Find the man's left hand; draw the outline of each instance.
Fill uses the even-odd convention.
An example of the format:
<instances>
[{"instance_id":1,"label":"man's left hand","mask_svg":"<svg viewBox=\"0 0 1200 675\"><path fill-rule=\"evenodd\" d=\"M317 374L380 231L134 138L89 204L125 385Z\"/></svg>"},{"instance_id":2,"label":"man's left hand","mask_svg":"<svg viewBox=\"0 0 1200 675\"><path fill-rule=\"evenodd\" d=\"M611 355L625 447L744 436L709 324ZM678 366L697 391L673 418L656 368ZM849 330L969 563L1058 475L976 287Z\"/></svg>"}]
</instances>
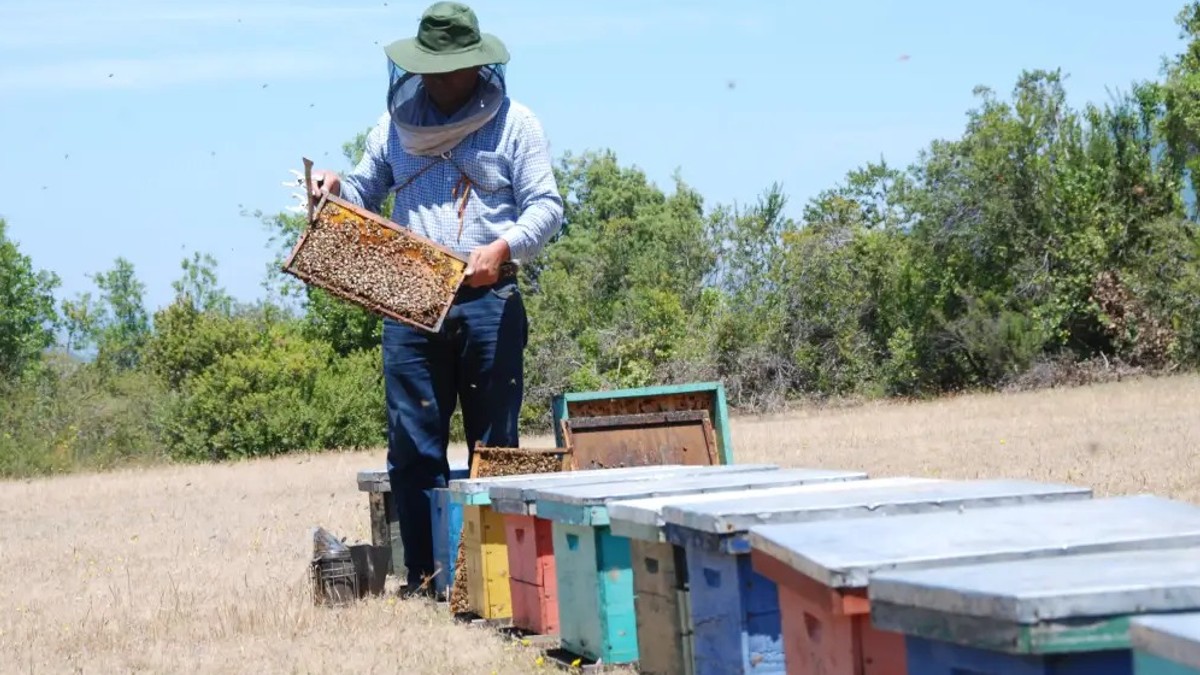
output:
<instances>
[{"instance_id":1,"label":"man's left hand","mask_svg":"<svg viewBox=\"0 0 1200 675\"><path fill-rule=\"evenodd\" d=\"M507 242L503 239L498 239L490 244L475 249L470 255L465 272L466 276L465 283L472 287L488 286L497 282L499 278L500 264L510 261L510 250Z\"/></svg>"}]
</instances>

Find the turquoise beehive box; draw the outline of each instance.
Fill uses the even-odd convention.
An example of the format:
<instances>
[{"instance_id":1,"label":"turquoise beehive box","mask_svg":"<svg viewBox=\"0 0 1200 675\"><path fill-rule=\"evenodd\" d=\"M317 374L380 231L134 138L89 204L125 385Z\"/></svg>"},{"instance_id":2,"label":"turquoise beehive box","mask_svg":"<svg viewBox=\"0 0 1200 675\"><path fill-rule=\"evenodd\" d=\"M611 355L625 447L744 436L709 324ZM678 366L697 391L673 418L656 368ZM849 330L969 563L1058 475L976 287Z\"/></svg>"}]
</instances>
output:
<instances>
[{"instance_id":1,"label":"turquoise beehive box","mask_svg":"<svg viewBox=\"0 0 1200 675\"><path fill-rule=\"evenodd\" d=\"M563 426L564 421L573 418L617 417L651 413L699 411L707 412L714 434L719 464L733 464L733 454L728 411L724 388L719 382L698 382L685 384L586 392L571 392L555 396L551 401L555 436L558 447L567 447Z\"/></svg>"},{"instance_id":2,"label":"turquoise beehive box","mask_svg":"<svg viewBox=\"0 0 1200 675\"><path fill-rule=\"evenodd\" d=\"M1182 613L1180 614L1138 618L1130 623L1131 642L1134 648L1134 675L1200 675L1200 613Z\"/></svg>"}]
</instances>

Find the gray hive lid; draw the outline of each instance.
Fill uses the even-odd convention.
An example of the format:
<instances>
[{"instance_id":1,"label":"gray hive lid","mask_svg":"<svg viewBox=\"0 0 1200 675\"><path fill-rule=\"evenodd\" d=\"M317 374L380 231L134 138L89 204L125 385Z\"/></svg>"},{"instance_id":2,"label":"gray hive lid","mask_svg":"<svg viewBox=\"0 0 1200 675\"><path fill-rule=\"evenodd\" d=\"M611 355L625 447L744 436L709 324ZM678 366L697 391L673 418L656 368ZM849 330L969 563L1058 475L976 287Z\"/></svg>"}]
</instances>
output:
<instances>
[{"instance_id":1,"label":"gray hive lid","mask_svg":"<svg viewBox=\"0 0 1200 675\"><path fill-rule=\"evenodd\" d=\"M1031 501L1091 498L1091 489L1082 487L1020 480L910 480L883 484L872 481L858 481L846 484L845 489L803 492L787 496L750 493L732 494L725 500L693 505L666 506L662 511L666 523L713 535L733 535L747 532L751 527L774 523L792 523L928 512L938 510L956 510L962 506L1017 504Z\"/></svg>"},{"instance_id":2,"label":"gray hive lid","mask_svg":"<svg viewBox=\"0 0 1200 675\"><path fill-rule=\"evenodd\" d=\"M977 564L927 570L880 572L872 576L869 587L871 601L962 616L971 616L1021 624L1085 617L1117 616L1145 612L1200 610L1200 546L1175 549L1139 550Z\"/></svg>"},{"instance_id":3,"label":"gray hive lid","mask_svg":"<svg viewBox=\"0 0 1200 675\"><path fill-rule=\"evenodd\" d=\"M807 484L854 480L866 478L863 472L816 469L787 469L769 468L765 470L712 472L701 475L685 475L665 480L634 483L577 486L548 488L538 491L538 498L569 504L597 506L621 501L661 496L703 493L707 492L743 490L764 486L791 486Z\"/></svg>"},{"instance_id":4,"label":"gray hive lid","mask_svg":"<svg viewBox=\"0 0 1200 675\"><path fill-rule=\"evenodd\" d=\"M486 493L494 486L525 484L538 484L606 482L637 479L646 475L657 475L665 473L677 473L690 468L683 465L657 465L556 472L550 473L511 475L507 476L456 480L450 482L450 491L466 494Z\"/></svg>"},{"instance_id":5,"label":"gray hive lid","mask_svg":"<svg viewBox=\"0 0 1200 675\"><path fill-rule=\"evenodd\" d=\"M926 482L936 482L936 479L900 477L872 479L865 476L861 479L800 484L781 486L759 486L752 489L737 489L623 500L608 505L610 519L615 523L623 522L641 526L661 526L666 523L662 515L667 507L686 509L713 503L724 503L743 499L765 497L769 499L791 498L798 494L855 489L864 489L868 486L877 487L887 485L908 485Z\"/></svg>"},{"instance_id":6,"label":"gray hive lid","mask_svg":"<svg viewBox=\"0 0 1200 675\"><path fill-rule=\"evenodd\" d=\"M642 491L647 485L665 486L674 484L685 479L716 475L725 476L749 473L760 473L766 471L779 471L779 466L772 464L733 464L729 465L687 465L681 470L659 475L648 475L628 482L634 492ZM532 486L525 486L521 496L527 501L554 499L557 494L566 494L575 489L597 486L603 491L620 485L626 481L607 481L603 483L598 482L578 483L555 483ZM511 498L511 493L506 493L506 498Z\"/></svg>"},{"instance_id":7,"label":"gray hive lid","mask_svg":"<svg viewBox=\"0 0 1200 675\"><path fill-rule=\"evenodd\" d=\"M982 508L948 513L936 513L860 519L851 525L834 521L758 526L749 531L750 546L831 588L866 588L871 574L892 570L910 570L1060 555L1107 552L1145 548L1180 548L1200 544L1200 507L1151 495Z\"/></svg>"}]
</instances>

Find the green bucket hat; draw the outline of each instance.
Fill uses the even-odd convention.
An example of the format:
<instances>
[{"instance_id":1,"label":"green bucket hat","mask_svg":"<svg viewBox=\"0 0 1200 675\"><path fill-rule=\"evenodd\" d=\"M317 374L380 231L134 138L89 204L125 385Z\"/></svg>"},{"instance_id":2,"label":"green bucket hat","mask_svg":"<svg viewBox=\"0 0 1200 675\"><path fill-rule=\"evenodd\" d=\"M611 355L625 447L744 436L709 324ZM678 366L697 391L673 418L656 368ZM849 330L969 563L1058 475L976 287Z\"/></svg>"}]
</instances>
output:
<instances>
[{"instance_id":1,"label":"green bucket hat","mask_svg":"<svg viewBox=\"0 0 1200 675\"><path fill-rule=\"evenodd\" d=\"M429 7L422 15L416 37L398 40L386 46L384 52L398 66L409 73L428 74L449 72L461 69L492 64L505 64L509 59L509 53L500 39L490 34L480 33L477 17L471 7L455 2L437 2Z\"/></svg>"}]
</instances>

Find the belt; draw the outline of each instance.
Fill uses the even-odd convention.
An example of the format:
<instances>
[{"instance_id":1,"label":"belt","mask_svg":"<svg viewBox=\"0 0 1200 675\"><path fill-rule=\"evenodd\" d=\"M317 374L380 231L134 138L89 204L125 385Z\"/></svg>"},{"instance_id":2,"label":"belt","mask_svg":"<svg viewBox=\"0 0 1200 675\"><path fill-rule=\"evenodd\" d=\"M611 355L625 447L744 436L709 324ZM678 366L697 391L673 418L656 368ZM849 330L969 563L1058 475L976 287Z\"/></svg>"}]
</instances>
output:
<instances>
[{"instance_id":1,"label":"belt","mask_svg":"<svg viewBox=\"0 0 1200 675\"><path fill-rule=\"evenodd\" d=\"M512 262L505 262L499 266L497 279L493 284L483 287L474 287L466 285L465 280L459 291L462 292L474 289L481 290L494 287L502 282L517 278L518 272L520 267L518 263Z\"/></svg>"}]
</instances>

